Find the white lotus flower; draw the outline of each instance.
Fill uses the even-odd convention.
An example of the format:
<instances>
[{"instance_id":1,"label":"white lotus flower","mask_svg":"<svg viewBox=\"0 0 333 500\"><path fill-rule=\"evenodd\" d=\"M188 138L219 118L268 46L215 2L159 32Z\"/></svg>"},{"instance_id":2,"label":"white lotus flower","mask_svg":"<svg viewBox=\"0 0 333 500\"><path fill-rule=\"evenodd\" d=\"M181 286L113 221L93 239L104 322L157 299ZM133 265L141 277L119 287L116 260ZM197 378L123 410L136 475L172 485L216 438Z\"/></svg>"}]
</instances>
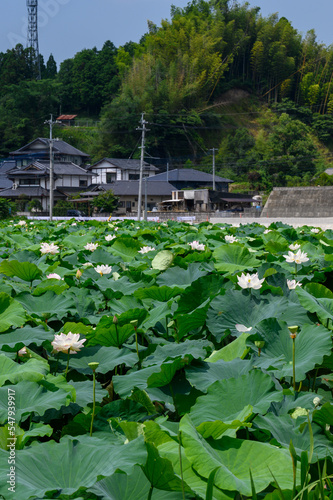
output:
<instances>
[{"instance_id":1,"label":"white lotus flower","mask_svg":"<svg viewBox=\"0 0 333 500\"><path fill-rule=\"evenodd\" d=\"M47 274L47 279L55 279L60 280L62 279L60 275L56 273L52 273L48 275Z\"/></svg>"},{"instance_id":2,"label":"white lotus flower","mask_svg":"<svg viewBox=\"0 0 333 500\"><path fill-rule=\"evenodd\" d=\"M235 324L235 327L237 331L242 333L251 331L252 329L252 327L248 327L248 329L245 325L241 324Z\"/></svg>"},{"instance_id":3,"label":"white lotus flower","mask_svg":"<svg viewBox=\"0 0 333 500\"><path fill-rule=\"evenodd\" d=\"M156 249L153 247L147 246L143 246L145 247L141 247L141 248L138 252L142 254L149 253L147 252L153 251Z\"/></svg>"},{"instance_id":4,"label":"white lotus flower","mask_svg":"<svg viewBox=\"0 0 333 500\"><path fill-rule=\"evenodd\" d=\"M205 245L198 242L200 241L196 241L189 242L188 245L190 245L192 249L193 250L197 250L201 251L205 250Z\"/></svg>"},{"instance_id":5,"label":"white lotus flower","mask_svg":"<svg viewBox=\"0 0 333 500\"><path fill-rule=\"evenodd\" d=\"M110 274L112 271L112 267L108 265L98 265L95 267L95 271L99 273L101 276L105 274Z\"/></svg>"},{"instance_id":6,"label":"white lotus flower","mask_svg":"<svg viewBox=\"0 0 333 500\"><path fill-rule=\"evenodd\" d=\"M316 233L315 234L320 232L321 231L317 228L312 228L311 231L312 233Z\"/></svg>"},{"instance_id":7,"label":"white lotus flower","mask_svg":"<svg viewBox=\"0 0 333 500\"><path fill-rule=\"evenodd\" d=\"M41 243L41 247L40 250L42 254L48 254L48 253L53 255L59 253L59 247L53 243L50 244L46 243Z\"/></svg>"},{"instance_id":8,"label":"white lotus flower","mask_svg":"<svg viewBox=\"0 0 333 500\"><path fill-rule=\"evenodd\" d=\"M233 243L238 241L239 240L235 237L231 235L226 235L225 237L225 241L229 243Z\"/></svg>"},{"instance_id":9,"label":"white lotus flower","mask_svg":"<svg viewBox=\"0 0 333 500\"><path fill-rule=\"evenodd\" d=\"M114 235L107 235L106 237L105 235L105 240L107 241L111 241L117 237Z\"/></svg>"},{"instance_id":10,"label":"white lotus flower","mask_svg":"<svg viewBox=\"0 0 333 500\"><path fill-rule=\"evenodd\" d=\"M83 347L83 343L87 340L85 339L79 340L81 334L74 334L70 332L67 335L63 333L59 335L55 335L54 340L50 343L53 347L54 351L59 352L67 353L72 354L76 354Z\"/></svg>"},{"instance_id":11,"label":"white lotus flower","mask_svg":"<svg viewBox=\"0 0 333 500\"><path fill-rule=\"evenodd\" d=\"M315 397L313 400L313 403L316 408L320 403L321 399L319 397Z\"/></svg>"},{"instance_id":12,"label":"white lotus flower","mask_svg":"<svg viewBox=\"0 0 333 500\"><path fill-rule=\"evenodd\" d=\"M86 250L93 251L97 249L98 245L98 243L87 243L84 247Z\"/></svg>"},{"instance_id":13,"label":"white lotus flower","mask_svg":"<svg viewBox=\"0 0 333 500\"><path fill-rule=\"evenodd\" d=\"M25 346L18 351L18 355L19 357L23 357L27 355L28 354L26 346Z\"/></svg>"},{"instance_id":14,"label":"white lotus flower","mask_svg":"<svg viewBox=\"0 0 333 500\"><path fill-rule=\"evenodd\" d=\"M84 268L93 267L93 264L89 262L85 262L87 263L82 264L83 269Z\"/></svg>"},{"instance_id":15,"label":"white lotus flower","mask_svg":"<svg viewBox=\"0 0 333 500\"><path fill-rule=\"evenodd\" d=\"M289 289L289 290L293 290L294 289L298 286L302 286L302 283L300 282L295 281L297 280L287 280L287 285Z\"/></svg>"},{"instance_id":16,"label":"white lotus flower","mask_svg":"<svg viewBox=\"0 0 333 500\"><path fill-rule=\"evenodd\" d=\"M267 229L263 231L265 232L262 234L267 234L271 232L272 230Z\"/></svg>"},{"instance_id":17,"label":"white lotus flower","mask_svg":"<svg viewBox=\"0 0 333 500\"><path fill-rule=\"evenodd\" d=\"M258 274L259 273L252 274L252 275L248 273L246 275L242 273L241 277L237 276L239 286L244 289L247 288L260 289L265 279L259 279Z\"/></svg>"},{"instance_id":18,"label":"white lotus flower","mask_svg":"<svg viewBox=\"0 0 333 500\"><path fill-rule=\"evenodd\" d=\"M23 220L19 221L16 225L17 226L26 226L27 224L27 222Z\"/></svg>"},{"instance_id":19,"label":"white lotus flower","mask_svg":"<svg viewBox=\"0 0 333 500\"><path fill-rule=\"evenodd\" d=\"M289 249L293 251L297 250L299 249L301 245L296 243L294 244L289 245Z\"/></svg>"},{"instance_id":20,"label":"white lotus flower","mask_svg":"<svg viewBox=\"0 0 333 500\"><path fill-rule=\"evenodd\" d=\"M300 249L295 253L294 253L290 251L289 250L288 255L284 255L284 258L285 256L287 262L290 263L295 262L296 264L300 264L304 262L307 262L309 259L306 252L302 252Z\"/></svg>"}]
</instances>

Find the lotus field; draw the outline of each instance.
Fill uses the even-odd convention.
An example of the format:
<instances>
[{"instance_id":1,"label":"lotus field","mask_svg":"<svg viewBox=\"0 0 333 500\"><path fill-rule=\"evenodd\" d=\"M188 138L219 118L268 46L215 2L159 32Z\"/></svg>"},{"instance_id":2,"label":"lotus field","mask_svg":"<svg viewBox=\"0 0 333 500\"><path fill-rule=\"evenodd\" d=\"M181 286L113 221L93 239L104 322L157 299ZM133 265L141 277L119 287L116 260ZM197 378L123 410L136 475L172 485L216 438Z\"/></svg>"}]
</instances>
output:
<instances>
[{"instance_id":1,"label":"lotus field","mask_svg":"<svg viewBox=\"0 0 333 500\"><path fill-rule=\"evenodd\" d=\"M1 222L0 264L0 498L8 500L50 499L105 500L145 500L312 499L333 499L333 365L332 342L333 298L333 231L274 223L268 229L258 224L234 226L205 223L194 225L172 221L165 223L126 221L117 222L33 221Z\"/></svg>"}]
</instances>

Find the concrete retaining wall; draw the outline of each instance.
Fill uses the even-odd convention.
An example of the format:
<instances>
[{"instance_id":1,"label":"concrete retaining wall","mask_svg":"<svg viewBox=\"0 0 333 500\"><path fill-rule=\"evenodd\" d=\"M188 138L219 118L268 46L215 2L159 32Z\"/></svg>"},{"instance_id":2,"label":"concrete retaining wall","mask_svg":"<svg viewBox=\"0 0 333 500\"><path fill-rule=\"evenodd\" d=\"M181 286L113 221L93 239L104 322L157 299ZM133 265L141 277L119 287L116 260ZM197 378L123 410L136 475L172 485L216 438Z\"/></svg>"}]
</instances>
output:
<instances>
[{"instance_id":1,"label":"concrete retaining wall","mask_svg":"<svg viewBox=\"0 0 333 500\"><path fill-rule=\"evenodd\" d=\"M290 188L280 187L274 188L269 197L262 212L262 217L273 217L271 218L281 217L333 217L333 185L326 187L296 187Z\"/></svg>"}]
</instances>

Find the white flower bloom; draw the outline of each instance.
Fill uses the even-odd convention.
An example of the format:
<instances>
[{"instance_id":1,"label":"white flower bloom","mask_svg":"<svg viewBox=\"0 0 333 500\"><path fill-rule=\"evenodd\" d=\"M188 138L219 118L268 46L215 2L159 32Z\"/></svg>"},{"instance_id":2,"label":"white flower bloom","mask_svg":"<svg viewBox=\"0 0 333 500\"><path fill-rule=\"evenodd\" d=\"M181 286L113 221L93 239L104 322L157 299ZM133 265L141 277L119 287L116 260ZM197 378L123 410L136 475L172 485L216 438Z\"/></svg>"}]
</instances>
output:
<instances>
[{"instance_id":1,"label":"white flower bloom","mask_svg":"<svg viewBox=\"0 0 333 500\"><path fill-rule=\"evenodd\" d=\"M106 237L105 235L105 240L107 241L111 241L117 237L114 235L107 235Z\"/></svg>"},{"instance_id":2,"label":"white flower bloom","mask_svg":"<svg viewBox=\"0 0 333 500\"><path fill-rule=\"evenodd\" d=\"M242 273L241 277L237 276L239 286L244 289L247 288L260 289L265 279L259 279L258 274L259 273L252 274L251 276L248 272L246 275Z\"/></svg>"},{"instance_id":3,"label":"white flower bloom","mask_svg":"<svg viewBox=\"0 0 333 500\"><path fill-rule=\"evenodd\" d=\"M47 274L47 279L55 279L60 280L62 279L60 275L56 273L52 273L48 275Z\"/></svg>"},{"instance_id":4,"label":"white flower bloom","mask_svg":"<svg viewBox=\"0 0 333 500\"><path fill-rule=\"evenodd\" d=\"M109 274L112 272L112 267L108 265L98 265L95 267L95 271L99 273L100 275Z\"/></svg>"},{"instance_id":5,"label":"white flower bloom","mask_svg":"<svg viewBox=\"0 0 333 500\"><path fill-rule=\"evenodd\" d=\"M266 229L263 234L267 234L271 232L273 230Z\"/></svg>"},{"instance_id":6,"label":"white flower bloom","mask_svg":"<svg viewBox=\"0 0 333 500\"><path fill-rule=\"evenodd\" d=\"M86 250L93 251L97 249L98 245L98 243L87 243L84 247Z\"/></svg>"},{"instance_id":7,"label":"white flower bloom","mask_svg":"<svg viewBox=\"0 0 333 500\"><path fill-rule=\"evenodd\" d=\"M53 243L50 244L46 243L41 243L41 247L40 250L42 254L54 254L52 255L59 253L59 247Z\"/></svg>"},{"instance_id":8,"label":"white flower bloom","mask_svg":"<svg viewBox=\"0 0 333 500\"><path fill-rule=\"evenodd\" d=\"M143 246L145 247L141 247L141 248L138 252L142 254L149 253L147 252L153 251L156 249L153 247L147 246Z\"/></svg>"},{"instance_id":9,"label":"white flower bloom","mask_svg":"<svg viewBox=\"0 0 333 500\"><path fill-rule=\"evenodd\" d=\"M302 286L302 283L300 282L295 281L297 280L287 280L287 285L289 289L289 290L293 290L294 289L298 286Z\"/></svg>"},{"instance_id":10,"label":"white flower bloom","mask_svg":"<svg viewBox=\"0 0 333 500\"><path fill-rule=\"evenodd\" d=\"M193 250L197 250L201 251L205 250L205 245L198 242L200 241L196 241L189 242L188 245L190 245L192 249Z\"/></svg>"},{"instance_id":11,"label":"white flower bloom","mask_svg":"<svg viewBox=\"0 0 333 500\"><path fill-rule=\"evenodd\" d=\"M252 330L252 327L247 328L245 325L241 324L236 324L235 327L237 331L242 333L244 332L248 332Z\"/></svg>"},{"instance_id":12,"label":"white flower bloom","mask_svg":"<svg viewBox=\"0 0 333 500\"><path fill-rule=\"evenodd\" d=\"M54 340L50 343L53 347L54 351L59 352L68 353L68 349L70 354L76 354L83 347L83 343L87 340L85 339L79 340L81 334L74 334L70 332L67 335L63 333L59 335L55 335Z\"/></svg>"},{"instance_id":13,"label":"white flower bloom","mask_svg":"<svg viewBox=\"0 0 333 500\"><path fill-rule=\"evenodd\" d=\"M320 399L319 397L315 397L313 400L313 403L316 408L320 403Z\"/></svg>"},{"instance_id":14,"label":"white flower bloom","mask_svg":"<svg viewBox=\"0 0 333 500\"><path fill-rule=\"evenodd\" d=\"M299 249L296 254L290 251L288 251L288 255L284 255L284 258L285 256L287 262L290 263L295 262L296 264L300 264L304 262L307 262L309 259L306 252L303 252Z\"/></svg>"},{"instance_id":15,"label":"white flower bloom","mask_svg":"<svg viewBox=\"0 0 333 500\"><path fill-rule=\"evenodd\" d=\"M289 245L289 249L293 251L298 250L300 248L300 244L295 244L297 243Z\"/></svg>"},{"instance_id":16,"label":"white flower bloom","mask_svg":"<svg viewBox=\"0 0 333 500\"><path fill-rule=\"evenodd\" d=\"M238 241L239 240L235 237L231 235L226 235L225 237L225 241L229 243L233 243Z\"/></svg>"},{"instance_id":17,"label":"white flower bloom","mask_svg":"<svg viewBox=\"0 0 333 500\"><path fill-rule=\"evenodd\" d=\"M311 231L312 233L316 233L315 234L320 232L321 231L317 228L312 228Z\"/></svg>"},{"instance_id":18,"label":"white flower bloom","mask_svg":"<svg viewBox=\"0 0 333 500\"><path fill-rule=\"evenodd\" d=\"M89 262L85 262L87 263L82 264L82 267L86 268L91 267L93 267L93 264Z\"/></svg>"},{"instance_id":19,"label":"white flower bloom","mask_svg":"<svg viewBox=\"0 0 333 500\"><path fill-rule=\"evenodd\" d=\"M26 346L23 347L23 348L18 351L18 356L21 357L26 356L28 354Z\"/></svg>"},{"instance_id":20,"label":"white flower bloom","mask_svg":"<svg viewBox=\"0 0 333 500\"><path fill-rule=\"evenodd\" d=\"M72 226L77 226L77 223L75 222L70 225Z\"/></svg>"},{"instance_id":21,"label":"white flower bloom","mask_svg":"<svg viewBox=\"0 0 333 500\"><path fill-rule=\"evenodd\" d=\"M26 226L27 225L26 221L22 220L20 221L15 225L18 226Z\"/></svg>"}]
</instances>

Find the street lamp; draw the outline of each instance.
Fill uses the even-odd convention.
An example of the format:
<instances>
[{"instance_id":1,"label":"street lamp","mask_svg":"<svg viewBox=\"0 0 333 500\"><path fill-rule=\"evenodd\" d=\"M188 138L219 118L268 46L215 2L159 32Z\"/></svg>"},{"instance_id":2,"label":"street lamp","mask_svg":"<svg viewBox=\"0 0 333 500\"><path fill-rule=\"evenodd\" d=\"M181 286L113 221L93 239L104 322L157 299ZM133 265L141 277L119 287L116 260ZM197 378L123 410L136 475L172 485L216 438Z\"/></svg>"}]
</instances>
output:
<instances>
[{"instance_id":1,"label":"street lamp","mask_svg":"<svg viewBox=\"0 0 333 500\"><path fill-rule=\"evenodd\" d=\"M54 194L54 172L53 149L53 145L52 128L54 124L59 123L58 121L53 121L53 116L51 113L50 117L51 116L50 120L46 120L43 124L48 124L50 128L50 140L49 138L50 145L49 143L50 149L50 164L49 168L50 172L49 181L49 220L52 221L53 214Z\"/></svg>"}]
</instances>

